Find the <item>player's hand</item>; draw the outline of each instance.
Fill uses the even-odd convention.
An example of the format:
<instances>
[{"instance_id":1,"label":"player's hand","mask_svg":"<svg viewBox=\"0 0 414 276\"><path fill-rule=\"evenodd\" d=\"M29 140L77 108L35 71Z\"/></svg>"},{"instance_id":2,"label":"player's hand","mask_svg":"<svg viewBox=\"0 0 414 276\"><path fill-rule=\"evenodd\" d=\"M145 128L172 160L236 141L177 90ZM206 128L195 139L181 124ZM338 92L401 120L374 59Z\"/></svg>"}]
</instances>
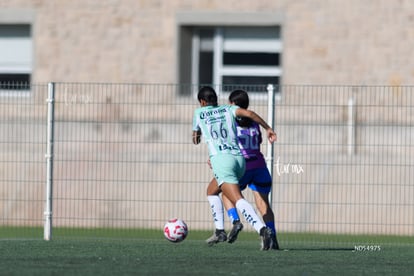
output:
<instances>
[{"instance_id":1,"label":"player's hand","mask_svg":"<svg viewBox=\"0 0 414 276\"><path fill-rule=\"evenodd\" d=\"M275 142L277 140L277 136L275 132L274 133L273 129L269 128L267 131L268 142L269 141L271 143Z\"/></svg>"},{"instance_id":2,"label":"player's hand","mask_svg":"<svg viewBox=\"0 0 414 276\"><path fill-rule=\"evenodd\" d=\"M192 139L194 144L196 144L196 145L200 143L201 141L201 131L193 131Z\"/></svg>"}]
</instances>

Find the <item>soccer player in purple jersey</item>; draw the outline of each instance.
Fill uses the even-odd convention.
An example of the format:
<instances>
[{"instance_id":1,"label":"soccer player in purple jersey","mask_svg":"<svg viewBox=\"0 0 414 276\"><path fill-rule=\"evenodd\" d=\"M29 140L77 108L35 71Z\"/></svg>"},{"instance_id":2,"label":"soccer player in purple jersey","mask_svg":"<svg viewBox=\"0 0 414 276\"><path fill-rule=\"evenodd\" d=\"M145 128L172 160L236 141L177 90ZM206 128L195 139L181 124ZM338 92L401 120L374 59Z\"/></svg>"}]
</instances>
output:
<instances>
[{"instance_id":1,"label":"soccer player in purple jersey","mask_svg":"<svg viewBox=\"0 0 414 276\"><path fill-rule=\"evenodd\" d=\"M262 142L262 137L259 125L253 121L247 118L237 118L236 122L238 141L241 151L246 161L246 170L244 176L239 180L240 190L244 190L248 186L253 192L256 205L267 227L273 230L271 249L279 250L279 246L276 235L276 231L274 218L274 214L271 208L269 200L269 194L271 190L272 183L272 179L268 169L263 155L260 149L260 145ZM223 194L222 200L233 225L233 227L227 238L228 242L232 243L237 239L239 232L243 229L243 225L240 220L237 210L233 204ZM243 90L234 90L229 97L229 102L242 108L247 109L249 105L249 98L247 92ZM213 177L207 189L207 194L209 202L215 202L218 208L216 210L223 210L222 206L219 206L218 199L219 189L216 181ZM214 235L206 241L211 244L227 240L225 235L219 233L218 235ZM216 214L217 219L224 218L223 214Z\"/></svg>"}]
</instances>

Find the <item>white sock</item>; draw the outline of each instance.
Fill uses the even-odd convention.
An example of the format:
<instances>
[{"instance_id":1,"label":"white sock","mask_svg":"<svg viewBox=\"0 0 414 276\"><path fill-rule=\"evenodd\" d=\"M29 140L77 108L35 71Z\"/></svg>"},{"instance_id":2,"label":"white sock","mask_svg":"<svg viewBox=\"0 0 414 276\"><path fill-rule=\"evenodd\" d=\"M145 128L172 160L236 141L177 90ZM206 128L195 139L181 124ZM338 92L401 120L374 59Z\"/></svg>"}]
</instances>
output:
<instances>
[{"instance_id":1,"label":"white sock","mask_svg":"<svg viewBox=\"0 0 414 276\"><path fill-rule=\"evenodd\" d=\"M210 204L211 211L216 229L223 230L224 230L224 213L223 204L220 197L217 195L209 195L207 197Z\"/></svg>"},{"instance_id":2,"label":"white sock","mask_svg":"<svg viewBox=\"0 0 414 276\"><path fill-rule=\"evenodd\" d=\"M243 216L247 222L251 224L258 233L260 234L260 229L261 229L266 226L265 225L256 213L252 205L246 200L242 198L236 202L236 207Z\"/></svg>"}]
</instances>

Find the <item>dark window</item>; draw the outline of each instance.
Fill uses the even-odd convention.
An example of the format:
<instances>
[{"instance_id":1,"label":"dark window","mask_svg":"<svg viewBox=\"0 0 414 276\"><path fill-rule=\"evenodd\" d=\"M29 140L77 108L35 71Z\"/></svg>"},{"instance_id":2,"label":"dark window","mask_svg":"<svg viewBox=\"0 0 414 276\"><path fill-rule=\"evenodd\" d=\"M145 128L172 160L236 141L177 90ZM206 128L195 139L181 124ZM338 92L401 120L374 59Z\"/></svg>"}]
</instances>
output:
<instances>
[{"instance_id":1,"label":"dark window","mask_svg":"<svg viewBox=\"0 0 414 276\"><path fill-rule=\"evenodd\" d=\"M0 90L29 90L30 88L30 74L1 74L0 72Z\"/></svg>"},{"instance_id":2,"label":"dark window","mask_svg":"<svg viewBox=\"0 0 414 276\"><path fill-rule=\"evenodd\" d=\"M254 65L261 66L280 66L279 57L279 53L234 53L224 52L223 57L223 65L233 65L254 66Z\"/></svg>"}]
</instances>

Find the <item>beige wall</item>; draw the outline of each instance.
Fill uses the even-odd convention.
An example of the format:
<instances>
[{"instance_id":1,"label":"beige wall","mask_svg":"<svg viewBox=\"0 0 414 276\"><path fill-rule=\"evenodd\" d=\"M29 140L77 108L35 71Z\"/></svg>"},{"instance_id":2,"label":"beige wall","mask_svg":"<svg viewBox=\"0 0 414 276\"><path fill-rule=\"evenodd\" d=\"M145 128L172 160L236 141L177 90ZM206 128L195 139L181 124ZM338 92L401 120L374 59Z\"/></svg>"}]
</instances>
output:
<instances>
[{"instance_id":1,"label":"beige wall","mask_svg":"<svg viewBox=\"0 0 414 276\"><path fill-rule=\"evenodd\" d=\"M283 39L283 84L372 84L397 85L414 83L414 59L410 58L414 37L414 3L410 1L308 0L301 1L247 0L228 1L186 0L157 1L147 0L134 1L70 0L50 1L28 0L0 0L1 19L8 18L17 10L28 10L34 13L34 82L62 81L69 82L123 82L146 83L177 83L177 27L176 16L178 12L187 11L217 13L241 13L240 18L250 13L272 13L282 15Z\"/></svg>"}]
</instances>

